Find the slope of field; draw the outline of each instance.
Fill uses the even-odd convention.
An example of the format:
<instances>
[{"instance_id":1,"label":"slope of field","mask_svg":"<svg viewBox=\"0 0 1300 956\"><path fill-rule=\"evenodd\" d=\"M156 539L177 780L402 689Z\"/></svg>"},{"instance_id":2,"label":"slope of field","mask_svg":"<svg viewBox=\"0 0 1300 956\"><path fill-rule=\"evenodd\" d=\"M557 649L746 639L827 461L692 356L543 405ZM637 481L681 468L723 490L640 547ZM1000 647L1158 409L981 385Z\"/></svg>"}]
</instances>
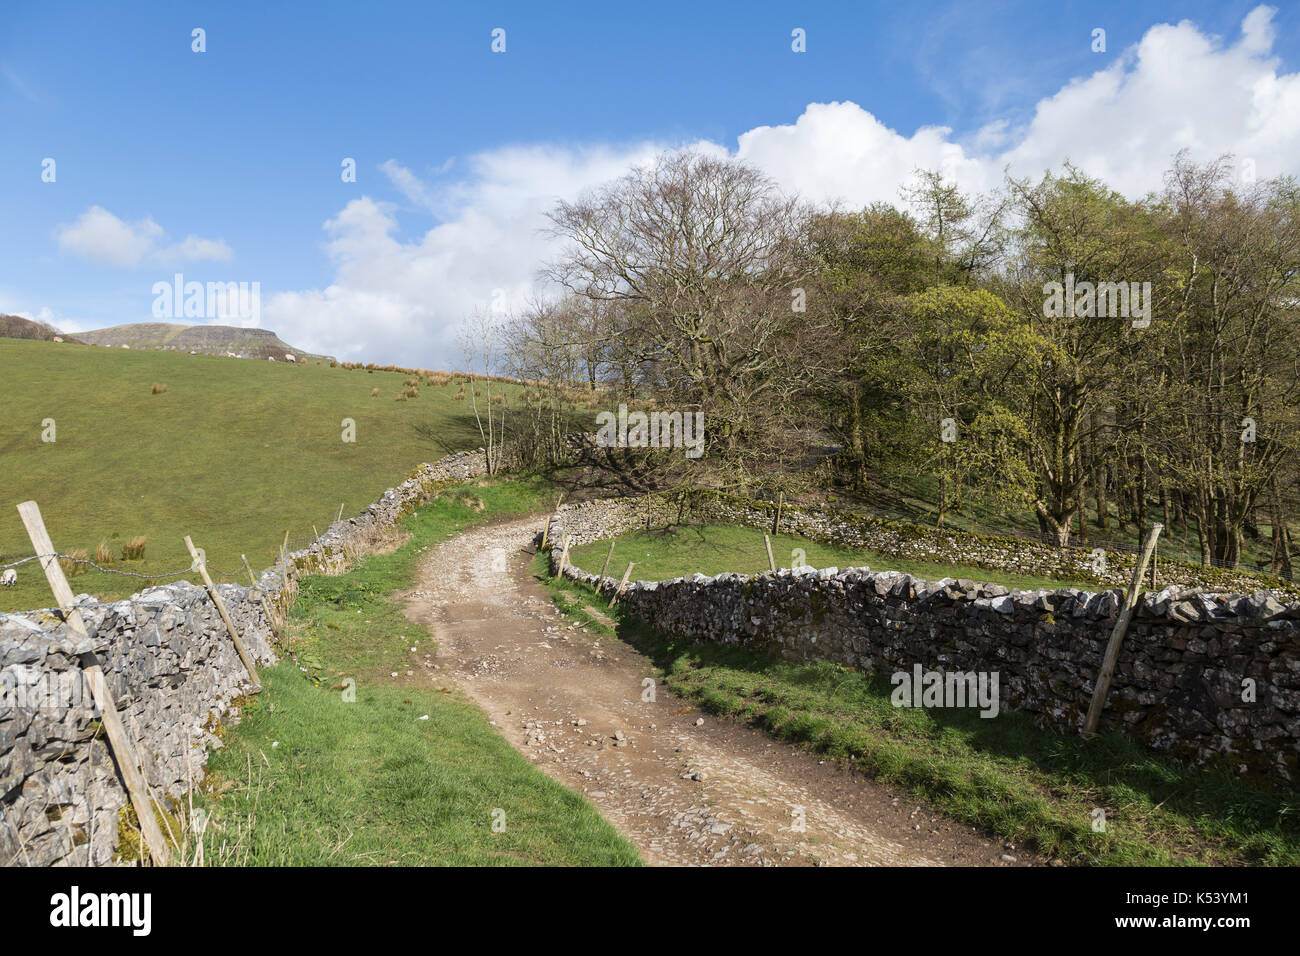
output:
<instances>
[{"instance_id":1,"label":"slope of field","mask_svg":"<svg viewBox=\"0 0 1300 956\"><path fill-rule=\"evenodd\" d=\"M125 345L132 349L166 350L225 356L229 353L238 357L260 359L273 358L281 362L287 353L292 353L299 362L305 358L329 361L331 357L312 355L287 344L272 330L218 325L192 325L156 322L141 322L78 333L80 340L93 345L116 347Z\"/></svg>"},{"instance_id":2,"label":"slope of field","mask_svg":"<svg viewBox=\"0 0 1300 956\"><path fill-rule=\"evenodd\" d=\"M66 343L78 343L77 339L63 334L48 324L24 318L20 316L5 314L0 314L0 338L32 339L47 341L51 341L57 337L61 339Z\"/></svg>"},{"instance_id":3,"label":"slope of field","mask_svg":"<svg viewBox=\"0 0 1300 956\"><path fill-rule=\"evenodd\" d=\"M146 573L175 571L191 564L182 540L187 533L206 551L210 565L235 581L243 552L256 570L271 564L286 533L300 545L333 520L342 504L344 516L357 513L419 464L455 449L479 447L479 437L466 402L452 400L458 386L421 387L418 399L395 401L405 376L399 373L238 361L199 355L70 347L48 342L0 338L0 565L33 552L14 506L27 499L38 500L57 550L85 548L91 558L101 540L114 553L114 569ZM0 610L44 607L53 602L36 563L18 567L18 586L0 589ZM72 577L73 590L111 597L125 596L150 582L92 571ZM134 535L148 536L144 561L122 561L121 546ZM417 436L414 425L434 424L443 448ZM342 419L356 420L355 443L342 441ZM41 441L46 419L54 419L55 442ZM153 383L167 384L165 393L151 394Z\"/></svg>"}]
</instances>

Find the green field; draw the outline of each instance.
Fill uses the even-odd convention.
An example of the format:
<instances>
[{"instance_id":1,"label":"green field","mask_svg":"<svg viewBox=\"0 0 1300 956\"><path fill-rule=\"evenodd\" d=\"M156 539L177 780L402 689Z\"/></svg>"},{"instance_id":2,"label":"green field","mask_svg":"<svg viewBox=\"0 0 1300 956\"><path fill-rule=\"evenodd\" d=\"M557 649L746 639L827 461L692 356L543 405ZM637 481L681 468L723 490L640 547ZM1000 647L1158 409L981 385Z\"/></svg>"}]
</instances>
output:
<instances>
[{"instance_id":1,"label":"green field","mask_svg":"<svg viewBox=\"0 0 1300 956\"><path fill-rule=\"evenodd\" d=\"M417 464L481 444L467 401L453 401L457 384L420 389L419 398L395 401L406 374L159 352L144 352L0 338L0 565L33 552L14 506L30 498L39 503L56 550L85 549L93 560L96 547L103 540L116 556L114 568L142 573L174 572L191 564L182 539L189 533L221 580L248 580L239 572L241 552L258 571L272 563L287 530L291 547L304 545L339 514L354 515L408 475ZM18 586L0 590L0 611L46 606L54 602L35 563L18 567ZM113 598L125 596L152 582L91 571L72 577L73 590ZM136 534L148 537L144 561L122 561L120 546ZM434 425L442 444L417 436L416 424ZM354 444L342 441L344 417L356 421ZM42 442L43 420L55 420L55 442ZM154 383L167 384L165 393L151 394Z\"/></svg>"},{"instance_id":2,"label":"green field","mask_svg":"<svg viewBox=\"0 0 1300 956\"><path fill-rule=\"evenodd\" d=\"M769 570L762 532L756 529L721 525L675 526L670 530L637 531L616 538L614 557L606 574L620 575L629 560L636 562L633 579L660 580L697 573L713 576L725 572L753 574ZM815 567L868 567L875 571L903 571L931 582L947 577L960 577L1028 590L1067 587L1095 590L1096 584L987 570L967 565L942 565L919 561L905 561L869 551L853 551L793 535L781 534L772 536L773 555L778 569L796 565L795 548L805 551L803 563ZM570 549L570 563L590 572L598 573L608 552L609 543L606 539Z\"/></svg>"}]
</instances>

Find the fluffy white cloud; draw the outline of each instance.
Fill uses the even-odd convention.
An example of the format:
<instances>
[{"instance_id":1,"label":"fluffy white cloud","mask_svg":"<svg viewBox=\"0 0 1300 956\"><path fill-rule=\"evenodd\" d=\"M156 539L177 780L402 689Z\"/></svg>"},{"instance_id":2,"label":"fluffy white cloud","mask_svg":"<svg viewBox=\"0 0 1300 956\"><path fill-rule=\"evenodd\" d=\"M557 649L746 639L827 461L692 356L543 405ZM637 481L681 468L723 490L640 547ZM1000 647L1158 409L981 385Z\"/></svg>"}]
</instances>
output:
<instances>
[{"instance_id":1,"label":"fluffy white cloud","mask_svg":"<svg viewBox=\"0 0 1300 956\"><path fill-rule=\"evenodd\" d=\"M1283 74L1273 55L1273 8L1260 6L1243 19L1240 36L1230 43L1204 34L1190 21L1152 26L1136 45L1090 76L1077 78L1037 104L1031 119L1019 128L998 120L960 140L946 127L923 126L909 135L888 128L864 108L851 102L811 103L793 124L753 128L739 137L735 154L809 200L859 206L876 200L899 201L899 190L917 168L939 168L968 190L984 191L1000 183L1004 171L1036 177L1068 160L1133 197L1158 188L1174 154L1186 146L1197 161L1233 152L1240 167L1262 178L1300 171L1300 74ZM667 145L647 142L621 147L510 147L473 156L465 175L443 182L452 165L445 165L427 181L392 159L381 167L395 187L420 213L433 213L440 223L412 241L400 241L396 208L369 198L354 200L325 225L335 277L329 288L275 294L263 305L264 323L296 345L349 358L425 366L457 366L454 330L473 308L487 308L498 289L512 307L545 290L537 282L537 270L556 250L544 231L546 209L646 162ZM723 145L696 142L689 147L729 153Z\"/></svg>"},{"instance_id":2,"label":"fluffy white cloud","mask_svg":"<svg viewBox=\"0 0 1300 956\"><path fill-rule=\"evenodd\" d=\"M100 264L119 267L135 267L143 264L168 266L185 262L230 260L231 248L221 239L206 239L190 235L177 244L163 245L167 233L151 218L147 217L134 223L128 223L96 204L71 223L57 227L55 236L61 249Z\"/></svg>"},{"instance_id":3,"label":"fluffy white cloud","mask_svg":"<svg viewBox=\"0 0 1300 956\"><path fill-rule=\"evenodd\" d=\"M263 324L294 345L346 359L447 368L461 364L456 333L473 309L489 311L497 302L513 310L541 291L536 274L551 252L551 240L544 234L545 214L560 198L568 198L624 173L632 165L650 161L663 146L643 144L626 148L562 149L547 147L505 149L472 157L466 177L444 184L427 183L391 159L381 167L401 193L418 206L444 220L415 241L400 241L396 207L368 197L353 200L323 226L329 238L325 246L336 273L328 288L279 293L263 299Z\"/></svg>"}]
</instances>

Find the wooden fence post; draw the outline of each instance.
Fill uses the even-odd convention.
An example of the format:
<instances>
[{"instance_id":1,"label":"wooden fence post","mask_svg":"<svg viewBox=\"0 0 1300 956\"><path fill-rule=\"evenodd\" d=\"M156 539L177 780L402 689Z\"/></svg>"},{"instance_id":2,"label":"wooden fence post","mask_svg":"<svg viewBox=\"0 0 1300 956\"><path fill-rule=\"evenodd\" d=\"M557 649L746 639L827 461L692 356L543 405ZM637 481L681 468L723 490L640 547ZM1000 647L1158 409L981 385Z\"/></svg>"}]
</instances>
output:
<instances>
[{"instance_id":1,"label":"wooden fence post","mask_svg":"<svg viewBox=\"0 0 1300 956\"><path fill-rule=\"evenodd\" d=\"M241 554L241 559L243 562L249 577L251 586L255 589L259 591L259 601L273 637L275 637L276 623L270 611L265 599L265 595L261 592L246 555Z\"/></svg>"},{"instance_id":2,"label":"wooden fence post","mask_svg":"<svg viewBox=\"0 0 1300 956\"><path fill-rule=\"evenodd\" d=\"M614 552L615 542L611 539L609 550L606 558L602 566L596 587L597 594L600 594L605 574L608 568Z\"/></svg>"},{"instance_id":3,"label":"wooden fence post","mask_svg":"<svg viewBox=\"0 0 1300 956\"><path fill-rule=\"evenodd\" d=\"M632 570L636 562L631 562L626 568L621 581L617 588L616 588L608 606L612 608L623 591L627 584Z\"/></svg>"},{"instance_id":4,"label":"wooden fence post","mask_svg":"<svg viewBox=\"0 0 1300 956\"><path fill-rule=\"evenodd\" d=\"M562 552L561 554L558 575L561 579L564 577L564 570L568 563L569 545L569 536L566 532L562 540Z\"/></svg>"},{"instance_id":5,"label":"wooden fence post","mask_svg":"<svg viewBox=\"0 0 1300 956\"><path fill-rule=\"evenodd\" d=\"M210 595L231 637L237 652L255 686L253 693L260 692L261 686L255 668L244 647L243 643L207 570L205 563L201 558L189 535L183 537L187 548L193 559L195 567L199 572Z\"/></svg>"},{"instance_id":6,"label":"wooden fence post","mask_svg":"<svg viewBox=\"0 0 1300 956\"><path fill-rule=\"evenodd\" d=\"M774 559L769 536L765 534L764 536L766 551L769 563L769 567L772 572L776 572L777 568Z\"/></svg>"},{"instance_id":7,"label":"wooden fence post","mask_svg":"<svg viewBox=\"0 0 1300 956\"><path fill-rule=\"evenodd\" d=\"M772 533L774 535L779 533L780 524L783 508L784 500L784 496L783 492L780 492Z\"/></svg>"},{"instance_id":8,"label":"wooden fence post","mask_svg":"<svg viewBox=\"0 0 1300 956\"><path fill-rule=\"evenodd\" d=\"M1096 680L1093 696L1083 730L1085 736L1093 735L1096 731L1109 689L1121 645L1137 602L1147 564L1155 548L1157 539L1163 528L1162 523L1154 523L1149 531L1137 560L1123 606L1109 640L1101 668Z\"/></svg>"},{"instance_id":9,"label":"wooden fence post","mask_svg":"<svg viewBox=\"0 0 1300 956\"><path fill-rule=\"evenodd\" d=\"M549 530L549 524L551 515L548 515L545 521L543 531L541 549L545 550L548 538ZM565 494L561 492L558 497L551 514L557 513Z\"/></svg>"},{"instance_id":10,"label":"wooden fence post","mask_svg":"<svg viewBox=\"0 0 1300 956\"><path fill-rule=\"evenodd\" d=\"M126 731L106 683L100 662L92 650L80 655L80 662L93 698L100 711L102 721L116 762L137 817L152 860L157 866L169 866L170 851L162 835L134 747ZM89 638L80 610L73 606L74 595L60 566L36 501L20 503L17 508L41 563L51 589L68 625L81 639Z\"/></svg>"}]
</instances>

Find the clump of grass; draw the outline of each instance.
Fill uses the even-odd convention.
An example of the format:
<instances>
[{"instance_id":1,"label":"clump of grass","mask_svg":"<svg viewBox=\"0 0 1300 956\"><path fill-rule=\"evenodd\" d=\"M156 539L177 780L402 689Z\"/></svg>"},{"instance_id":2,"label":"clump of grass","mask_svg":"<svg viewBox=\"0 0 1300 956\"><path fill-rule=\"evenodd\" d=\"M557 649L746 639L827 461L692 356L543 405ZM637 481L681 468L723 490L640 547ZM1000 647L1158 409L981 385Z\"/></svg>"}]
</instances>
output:
<instances>
[{"instance_id":1,"label":"clump of grass","mask_svg":"<svg viewBox=\"0 0 1300 956\"><path fill-rule=\"evenodd\" d=\"M123 560L142 560L144 556L147 540L146 536L138 535L129 539L122 547L122 556Z\"/></svg>"},{"instance_id":2,"label":"clump of grass","mask_svg":"<svg viewBox=\"0 0 1300 956\"><path fill-rule=\"evenodd\" d=\"M108 544L106 540L102 540L97 546L95 552L95 562L102 565L112 563L115 559L115 555L113 550Z\"/></svg>"},{"instance_id":3,"label":"clump of grass","mask_svg":"<svg viewBox=\"0 0 1300 956\"><path fill-rule=\"evenodd\" d=\"M404 391L397 395L395 399L397 401L404 402L408 399L407 393Z\"/></svg>"},{"instance_id":4,"label":"clump of grass","mask_svg":"<svg viewBox=\"0 0 1300 956\"><path fill-rule=\"evenodd\" d=\"M376 387L371 389L371 397L374 398L379 396L380 391L378 387Z\"/></svg>"},{"instance_id":5,"label":"clump of grass","mask_svg":"<svg viewBox=\"0 0 1300 956\"><path fill-rule=\"evenodd\" d=\"M151 393L156 395L157 394L165 393L167 390L167 385L164 383L154 383L151 389Z\"/></svg>"},{"instance_id":6,"label":"clump of grass","mask_svg":"<svg viewBox=\"0 0 1300 956\"><path fill-rule=\"evenodd\" d=\"M66 557L59 558L59 563L66 576L70 577L85 573L88 567L86 563L88 556L86 549L73 549L68 552Z\"/></svg>"},{"instance_id":7,"label":"clump of grass","mask_svg":"<svg viewBox=\"0 0 1300 956\"><path fill-rule=\"evenodd\" d=\"M455 395L453 396L453 400L462 401L466 398L464 384L461 384L459 389Z\"/></svg>"},{"instance_id":8,"label":"clump of grass","mask_svg":"<svg viewBox=\"0 0 1300 956\"><path fill-rule=\"evenodd\" d=\"M409 398L414 398L418 397L419 393L418 388L413 385L407 389L405 393Z\"/></svg>"}]
</instances>

